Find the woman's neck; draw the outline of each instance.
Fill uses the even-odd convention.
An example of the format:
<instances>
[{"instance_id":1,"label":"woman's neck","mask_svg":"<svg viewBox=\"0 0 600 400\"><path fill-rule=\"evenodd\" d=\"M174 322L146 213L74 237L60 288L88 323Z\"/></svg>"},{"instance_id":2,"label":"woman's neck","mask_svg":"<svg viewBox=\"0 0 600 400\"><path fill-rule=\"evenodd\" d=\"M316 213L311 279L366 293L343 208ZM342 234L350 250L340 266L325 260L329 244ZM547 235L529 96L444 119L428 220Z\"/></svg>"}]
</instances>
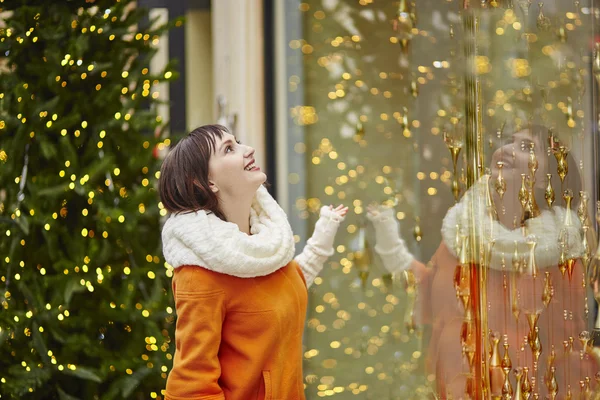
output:
<instances>
[{"instance_id":1,"label":"woman's neck","mask_svg":"<svg viewBox=\"0 0 600 400\"><path fill-rule=\"evenodd\" d=\"M229 196L228 197L220 199L220 203L221 209L225 216L228 222L234 223L239 226L240 231L250 235L250 211L253 198L244 198Z\"/></svg>"}]
</instances>

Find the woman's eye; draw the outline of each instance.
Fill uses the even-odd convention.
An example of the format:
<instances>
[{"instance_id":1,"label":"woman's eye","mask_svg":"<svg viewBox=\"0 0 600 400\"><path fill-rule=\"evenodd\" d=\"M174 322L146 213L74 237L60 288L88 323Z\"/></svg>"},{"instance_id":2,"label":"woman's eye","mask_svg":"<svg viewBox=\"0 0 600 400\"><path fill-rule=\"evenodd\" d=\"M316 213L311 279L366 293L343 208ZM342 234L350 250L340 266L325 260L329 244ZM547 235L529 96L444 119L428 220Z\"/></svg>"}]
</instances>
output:
<instances>
[{"instance_id":1,"label":"woman's eye","mask_svg":"<svg viewBox=\"0 0 600 400\"><path fill-rule=\"evenodd\" d=\"M227 146L225 152L227 153L231 151L233 151L233 147L231 146Z\"/></svg>"},{"instance_id":2,"label":"woman's eye","mask_svg":"<svg viewBox=\"0 0 600 400\"><path fill-rule=\"evenodd\" d=\"M241 141L236 139L236 142L239 146L241 143Z\"/></svg>"},{"instance_id":3,"label":"woman's eye","mask_svg":"<svg viewBox=\"0 0 600 400\"><path fill-rule=\"evenodd\" d=\"M521 143L521 150L526 151L530 149L533 142L529 140L522 140Z\"/></svg>"}]
</instances>

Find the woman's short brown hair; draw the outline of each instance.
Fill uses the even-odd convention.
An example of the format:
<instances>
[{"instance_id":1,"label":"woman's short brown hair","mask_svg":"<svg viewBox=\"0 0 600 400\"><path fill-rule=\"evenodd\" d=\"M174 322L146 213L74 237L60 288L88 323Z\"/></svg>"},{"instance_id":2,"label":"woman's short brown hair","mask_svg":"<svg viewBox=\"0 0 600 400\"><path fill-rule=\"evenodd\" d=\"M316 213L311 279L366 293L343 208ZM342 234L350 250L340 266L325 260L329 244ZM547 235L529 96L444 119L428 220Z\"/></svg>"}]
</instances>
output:
<instances>
[{"instance_id":1,"label":"woman's short brown hair","mask_svg":"<svg viewBox=\"0 0 600 400\"><path fill-rule=\"evenodd\" d=\"M219 207L218 197L211 189L209 185L209 161L215 150L217 138L221 139L224 133L229 133L226 127L219 125L206 125L195 129L177 143L169 152L162 163L159 181L159 194L164 207L171 213L191 212L202 210L213 213L221 219L227 220Z\"/></svg>"}]
</instances>

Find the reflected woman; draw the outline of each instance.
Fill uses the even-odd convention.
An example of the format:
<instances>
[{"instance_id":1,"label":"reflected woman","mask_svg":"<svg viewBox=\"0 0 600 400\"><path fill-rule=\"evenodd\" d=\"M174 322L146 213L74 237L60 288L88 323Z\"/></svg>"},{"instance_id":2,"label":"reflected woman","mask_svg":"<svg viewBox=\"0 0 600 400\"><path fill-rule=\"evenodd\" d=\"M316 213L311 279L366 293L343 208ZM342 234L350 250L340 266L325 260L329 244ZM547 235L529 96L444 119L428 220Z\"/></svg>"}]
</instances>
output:
<instances>
[{"instance_id":1,"label":"reflected woman","mask_svg":"<svg viewBox=\"0 0 600 400\"><path fill-rule=\"evenodd\" d=\"M464 398L468 393L469 364L467 355L473 344L464 330L465 308L458 295L470 295L467 274L459 266L481 265L481 256L469 250L470 243L479 243L481 248L492 249L488 259L487 315L490 332L498 341L499 357L504 356L504 344L508 345L508 355L523 384L526 374L530 385L534 382L535 392L543 398L558 389L557 398L564 398L570 387L572 394L579 393L579 382L595 372L587 355L581 362L578 336L587 326L584 308L585 290L582 286L583 268L581 259L584 253L581 224L575 211L567 210L559 197L550 209L544 200L547 173L553 173L552 185L560 194L561 183L556 173L556 161L547 155L543 137L547 134L543 127L534 127L514 133L511 142L496 150L492 157L491 175L485 175L468 190L460 201L447 212L442 225L442 242L426 267L410 254L399 234L398 225L392 210L371 207L368 214L375 227L376 243L375 249L382 257L385 267L393 273L408 269L413 271L419 283L418 322L431 325L432 333L426 365L428 372L436 376L436 392L442 398ZM503 371L498 367L490 376L492 395L501 396L504 382ZM578 194L582 183L575 167L563 186ZM512 372L508 378L516 393L516 377Z\"/></svg>"}]
</instances>

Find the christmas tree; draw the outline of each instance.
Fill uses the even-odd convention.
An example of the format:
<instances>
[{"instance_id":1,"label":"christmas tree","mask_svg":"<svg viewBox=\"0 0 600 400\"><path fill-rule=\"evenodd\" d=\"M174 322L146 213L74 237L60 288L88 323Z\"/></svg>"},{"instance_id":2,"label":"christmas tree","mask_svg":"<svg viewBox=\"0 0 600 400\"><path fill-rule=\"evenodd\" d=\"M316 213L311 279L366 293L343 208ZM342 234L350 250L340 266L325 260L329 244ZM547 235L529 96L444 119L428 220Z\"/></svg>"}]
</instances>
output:
<instances>
[{"instance_id":1,"label":"christmas tree","mask_svg":"<svg viewBox=\"0 0 600 400\"><path fill-rule=\"evenodd\" d=\"M171 272L160 257L160 216L167 214L159 202L155 187L160 162L155 153L170 143L161 136L167 123L158 116L156 106L159 102L156 84L177 78L171 62L163 71L149 71L149 65L163 32L182 21L176 20L163 25L149 18L149 13L129 0L78 0L53 2L30 0L1 2L0 52L5 56L0 77L0 283L0 398L5 399L134 399L160 398L173 353L172 336L174 313L169 287Z\"/></svg>"}]
</instances>

